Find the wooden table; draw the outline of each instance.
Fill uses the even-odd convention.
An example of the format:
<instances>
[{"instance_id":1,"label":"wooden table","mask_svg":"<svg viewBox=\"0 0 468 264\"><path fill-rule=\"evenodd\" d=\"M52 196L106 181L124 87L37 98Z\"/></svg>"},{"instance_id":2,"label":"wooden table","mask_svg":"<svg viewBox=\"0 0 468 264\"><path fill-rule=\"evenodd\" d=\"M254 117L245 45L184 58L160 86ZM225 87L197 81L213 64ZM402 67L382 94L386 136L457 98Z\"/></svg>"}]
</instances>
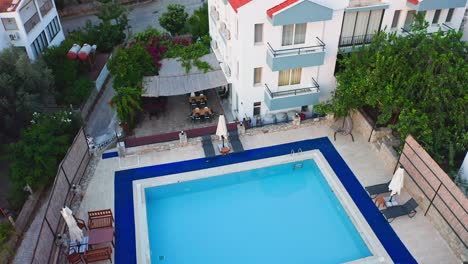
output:
<instances>
[{"instance_id":1,"label":"wooden table","mask_svg":"<svg viewBox=\"0 0 468 264\"><path fill-rule=\"evenodd\" d=\"M201 95L203 96L193 96L189 97L189 103L191 103L193 99L194 100L197 102L199 102L203 99L206 103L207 99L207 96L205 95Z\"/></svg>"},{"instance_id":2,"label":"wooden table","mask_svg":"<svg viewBox=\"0 0 468 264\"><path fill-rule=\"evenodd\" d=\"M89 238L88 243L90 246L98 244L109 243L110 241L112 245L114 248L114 231L113 227L108 227L106 228L90 229L88 234Z\"/></svg>"},{"instance_id":3,"label":"wooden table","mask_svg":"<svg viewBox=\"0 0 468 264\"><path fill-rule=\"evenodd\" d=\"M208 106L207 108L197 109L192 110L192 115L194 115L198 113L198 114L203 115L207 114L207 112L210 116L212 113L212 112L210 108Z\"/></svg>"}]
</instances>

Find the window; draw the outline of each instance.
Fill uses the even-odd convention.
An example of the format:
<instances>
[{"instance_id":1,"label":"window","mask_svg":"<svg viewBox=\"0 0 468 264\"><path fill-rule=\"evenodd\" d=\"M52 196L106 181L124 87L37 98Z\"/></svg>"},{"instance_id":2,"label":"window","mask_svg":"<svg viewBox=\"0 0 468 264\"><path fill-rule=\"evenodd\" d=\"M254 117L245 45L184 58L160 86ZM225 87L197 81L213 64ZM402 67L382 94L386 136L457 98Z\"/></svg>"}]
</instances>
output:
<instances>
[{"instance_id":1,"label":"window","mask_svg":"<svg viewBox=\"0 0 468 264\"><path fill-rule=\"evenodd\" d=\"M34 53L34 57L37 58L44 48L48 46L48 42L44 31L41 32L41 33L34 41L31 45L31 47Z\"/></svg>"},{"instance_id":2,"label":"window","mask_svg":"<svg viewBox=\"0 0 468 264\"><path fill-rule=\"evenodd\" d=\"M383 10L370 10L372 11L349 12L345 12L344 18L341 31L340 41L339 46L349 46L362 44L369 43L373 40L374 35L380 31L380 27L383 15Z\"/></svg>"},{"instance_id":3,"label":"window","mask_svg":"<svg viewBox=\"0 0 468 264\"><path fill-rule=\"evenodd\" d=\"M263 41L263 24L255 24L255 28L254 43L257 44L262 43Z\"/></svg>"},{"instance_id":4,"label":"window","mask_svg":"<svg viewBox=\"0 0 468 264\"><path fill-rule=\"evenodd\" d=\"M254 68L254 85L260 85L262 81L262 68L260 67L258 68Z\"/></svg>"},{"instance_id":5,"label":"window","mask_svg":"<svg viewBox=\"0 0 468 264\"><path fill-rule=\"evenodd\" d=\"M16 30L18 29L15 18L1 18L3 25L6 31L11 30Z\"/></svg>"},{"instance_id":6,"label":"window","mask_svg":"<svg viewBox=\"0 0 468 264\"><path fill-rule=\"evenodd\" d=\"M304 44L305 40L307 24L303 23L304 24L295 24L287 25L283 26L282 39L282 46L285 46L295 44Z\"/></svg>"},{"instance_id":7,"label":"window","mask_svg":"<svg viewBox=\"0 0 468 264\"><path fill-rule=\"evenodd\" d=\"M56 35L60 32L60 27L57 16L49 23L49 24L46 28L49 37L49 41L50 39L52 41Z\"/></svg>"},{"instance_id":8,"label":"window","mask_svg":"<svg viewBox=\"0 0 468 264\"><path fill-rule=\"evenodd\" d=\"M441 11L439 8L437 11L436 9L432 22L432 24L438 24Z\"/></svg>"},{"instance_id":9,"label":"window","mask_svg":"<svg viewBox=\"0 0 468 264\"><path fill-rule=\"evenodd\" d=\"M261 102L255 102L253 105L253 116L257 116L260 115L261 111Z\"/></svg>"},{"instance_id":10,"label":"window","mask_svg":"<svg viewBox=\"0 0 468 264\"><path fill-rule=\"evenodd\" d=\"M298 68L296 69L279 71L279 75L278 86L282 86L291 85L300 84L302 68Z\"/></svg>"},{"instance_id":11,"label":"window","mask_svg":"<svg viewBox=\"0 0 468 264\"><path fill-rule=\"evenodd\" d=\"M396 10L394 13L394 15L392 23L391 28L397 28L399 20L401 10L400 12L400 10Z\"/></svg>"},{"instance_id":12,"label":"window","mask_svg":"<svg viewBox=\"0 0 468 264\"><path fill-rule=\"evenodd\" d=\"M407 14L404 25L404 29L406 30L410 30L411 28L411 26L414 21L416 13L415 11L408 11Z\"/></svg>"},{"instance_id":13,"label":"window","mask_svg":"<svg viewBox=\"0 0 468 264\"><path fill-rule=\"evenodd\" d=\"M454 8L450 8L448 11L447 16L445 22L451 22L454 11Z\"/></svg>"}]
</instances>

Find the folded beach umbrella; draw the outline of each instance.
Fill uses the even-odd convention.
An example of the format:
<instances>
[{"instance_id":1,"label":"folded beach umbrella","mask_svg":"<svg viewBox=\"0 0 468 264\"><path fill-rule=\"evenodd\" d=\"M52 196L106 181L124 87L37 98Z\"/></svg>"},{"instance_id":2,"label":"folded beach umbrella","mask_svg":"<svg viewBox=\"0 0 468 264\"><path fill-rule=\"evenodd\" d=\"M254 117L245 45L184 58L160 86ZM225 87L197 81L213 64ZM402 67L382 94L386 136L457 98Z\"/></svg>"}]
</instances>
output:
<instances>
[{"instance_id":1,"label":"folded beach umbrella","mask_svg":"<svg viewBox=\"0 0 468 264\"><path fill-rule=\"evenodd\" d=\"M401 167L399 167L396 171L392 178L392 179L389 185L389 189L391 192L391 196L392 196L396 194L400 194L404 184L404 169Z\"/></svg>"}]
</instances>

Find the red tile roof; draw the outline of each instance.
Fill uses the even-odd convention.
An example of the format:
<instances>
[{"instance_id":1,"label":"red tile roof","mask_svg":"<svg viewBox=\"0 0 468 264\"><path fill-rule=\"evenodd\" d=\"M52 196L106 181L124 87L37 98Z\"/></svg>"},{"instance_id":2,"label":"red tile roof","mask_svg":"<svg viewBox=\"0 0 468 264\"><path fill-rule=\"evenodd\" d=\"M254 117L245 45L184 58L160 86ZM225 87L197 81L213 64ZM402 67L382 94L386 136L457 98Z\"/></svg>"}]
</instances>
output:
<instances>
[{"instance_id":1,"label":"red tile roof","mask_svg":"<svg viewBox=\"0 0 468 264\"><path fill-rule=\"evenodd\" d=\"M419 1L417 0L408 0L408 2L413 3L411 4L418 5L419 3Z\"/></svg>"},{"instance_id":2,"label":"red tile roof","mask_svg":"<svg viewBox=\"0 0 468 264\"><path fill-rule=\"evenodd\" d=\"M267 14L271 19L273 15L273 14L295 3L299 1L297 0L287 0L267 10Z\"/></svg>"},{"instance_id":3,"label":"red tile roof","mask_svg":"<svg viewBox=\"0 0 468 264\"><path fill-rule=\"evenodd\" d=\"M14 12L19 5L21 1L20 0L16 1L12 0L0 0L0 13L7 12ZM17 3L12 3L15 2Z\"/></svg>"},{"instance_id":4,"label":"red tile roof","mask_svg":"<svg viewBox=\"0 0 468 264\"><path fill-rule=\"evenodd\" d=\"M248 3L252 1L253 0L229 0L229 2L232 7L236 13L238 12L238 8L239 8Z\"/></svg>"}]
</instances>

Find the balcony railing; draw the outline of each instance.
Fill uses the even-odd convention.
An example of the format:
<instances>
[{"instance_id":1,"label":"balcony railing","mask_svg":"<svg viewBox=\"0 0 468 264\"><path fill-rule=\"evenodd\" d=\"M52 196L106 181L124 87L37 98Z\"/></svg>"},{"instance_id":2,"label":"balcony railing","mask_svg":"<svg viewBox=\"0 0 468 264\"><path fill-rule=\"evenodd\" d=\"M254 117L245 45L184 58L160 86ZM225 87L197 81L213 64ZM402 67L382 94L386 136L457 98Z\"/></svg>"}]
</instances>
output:
<instances>
[{"instance_id":1,"label":"balcony railing","mask_svg":"<svg viewBox=\"0 0 468 264\"><path fill-rule=\"evenodd\" d=\"M369 34L365 35L360 35L348 37L340 37L339 47L347 46L358 45L367 44L373 41L375 34Z\"/></svg>"},{"instance_id":2,"label":"balcony railing","mask_svg":"<svg viewBox=\"0 0 468 264\"><path fill-rule=\"evenodd\" d=\"M40 11L43 18L53 7L53 5L52 1L49 0L47 1L40 7Z\"/></svg>"},{"instance_id":3,"label":"balcony railing","mask_svg":"<svg viewBox=\"0 0 468 264\"><path fill-rule=\"evenodd\" d=\"M29 33L36 25L40 23L39 13L35 13L24 25L26 32Z\"/></svg>"},{"instance_id":4,"label":"balcony railing","mask_svg":"<svg viewBox=\"0 0 468 264\"><path fill-rule=\"evenodd\" d=\"M306 87L294 89L282 91L272 92L267 84L265 82L265 87L267 92L271 98L283 97L285 96L298 95L306 93L318 93L320 92L319 85L313 77L312 79L312 85L308 87Z\"/></svg>"},{"instance_id":5,"label":"balcony railing","mask_svg":"<svg viewBox=\"0 0 468 264\"><path fill-rule=\"evenodd\" d=\"M284 56L298 55L311 53L318 52L323 52L325 49L325 43L317 37L316 38L319 44L314 46L301 47L297 48L282 49L276 50L267 42L268 49L273 56L273 57Z\"/></svg>"}]
</instances>

